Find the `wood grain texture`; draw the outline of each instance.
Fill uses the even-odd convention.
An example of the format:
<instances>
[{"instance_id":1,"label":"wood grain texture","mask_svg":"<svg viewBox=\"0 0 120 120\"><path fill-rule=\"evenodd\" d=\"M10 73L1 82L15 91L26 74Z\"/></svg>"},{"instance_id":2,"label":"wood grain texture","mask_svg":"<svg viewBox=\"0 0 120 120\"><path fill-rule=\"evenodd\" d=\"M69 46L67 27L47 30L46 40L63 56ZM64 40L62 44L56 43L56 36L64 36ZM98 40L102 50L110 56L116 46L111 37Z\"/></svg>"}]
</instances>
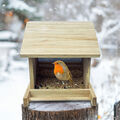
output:
<instances>
[{"instance_id":1,"label":"wood grain texture","mask_svg":"<svg viewBox=\"0 0 120 120\"><path fill-rule=\"evenodd\" d=\"M30 89L31 89L35 88L36 74L36 60L33 58L29 58L29 68L30 82Z\"/></svg>"},{"instance_id":2,"label":"wood grain texture","mask_svg":"<svg viewBox=\"0 0 120 120\"><path fill-rule=\"evenodd\" d=\"M91 59L89 58L84 58L83 61L83 77L85 84L85 88L89 88L90 82L90 65Z\"/></svg>"},{"instance_id":3,"label":"wood grain texture","mask_svg":"<svg viewBox=\"0 0 120 120\"><path fill-rule=\"evenodd\" d=\"M71 58L71 57L75 58L84 57L82 58L93 57L99 57L100 55L98 44L95 31L94 26L91 22L28 22L25 30L23 42L20 54L22 57L39 58L59 58L57 57L64 58Z\"/></svg>"},{"instance_id":4,"label":"wood grain texture","mask_svg":"<svg viewBox=\"0 0 120 120\"><path fill-rule=\"evenodd\" d=\"M30 94L29 101L91 101L92 105L92 106L96 106L96 97L94 93L95 92L91 90L91 88L89 89L53 89L55 90L51 89L30 89Z\"/></svg>"},{"instance_id":5,"label":"wood grain texture","mask_svg":"<svg viewBox=\"0 0 120 120\"><path fill-rule=\"evenodd\" d=\"M31 101L67 101L74 100L72 101L81 100L86 100L84 101L89 100L90 102L90 98L89 96L90 92L89 89L53 89L55 90L51 89L30 89L30 95L31 95L29 99Z\"/></svg>"},{"instance_id":6,"label":"wood grain texture","mask_svg":"<svg viewBox=\"0 0 120 120\"><path fill-rule=\"evenodd\" d=\"M28 106L29 104L29 102L38 101L87 101L91 102L92 107L93 106L96 106L96 97L94 92L92 88L91 87L88 89L53 89L55 90L51 89L29 89L29 88L27 89L23 100L24 100L24 106Z\"/></svg>"},{"instance_id":7,"label":"wood grain texture","mask_svg":"<svg viewBox=\"0 0 120 120\"><path fill-rule=\"evenodd\" d=\"M90 84L89 88L90 86L90 94L91 102L92 106L96 106L97 104L97 98L94 92L92 85Z\"/></svg>"}]
</instances>

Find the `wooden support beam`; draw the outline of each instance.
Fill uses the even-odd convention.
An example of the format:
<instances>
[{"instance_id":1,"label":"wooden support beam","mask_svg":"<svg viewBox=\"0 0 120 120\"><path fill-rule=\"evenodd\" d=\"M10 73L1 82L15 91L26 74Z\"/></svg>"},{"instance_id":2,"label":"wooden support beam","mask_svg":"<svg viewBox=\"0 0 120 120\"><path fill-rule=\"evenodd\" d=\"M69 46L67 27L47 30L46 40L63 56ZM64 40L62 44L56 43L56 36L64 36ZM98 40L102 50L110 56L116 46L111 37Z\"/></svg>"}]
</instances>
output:
<instances>
[{"instance_id":1,"label":"wooden support beam","mask_svg":"<svg viewBox=\"0 0 120 120\"><path fill-rule=\"evenodd\" d=\"M89 88L90 80L90 65L91 59L89 58L84 58L83 61L83 76L85 84L85 88Z\"/></svg>"},{"instance_id":2,"label":"wooden support beam","mask_svg":"<svg viewBox=\"0 0 120 120\"><path fill-rule=\"evenodd\" d=\"M91 83L89 87L90 87L90 97L92 106L96 106L97 102L97 99L93 89Z\"/></svg>"},{"instance_id":3,"label":"wooden support beam","mask_svg":"<svg viewBox=\"0 0 120 120\"><path fill-rule=\"evenodd\" d=\"M30 93L29 94L30 90L30 85L28 85L28 87L24 95L23 99L23 103L24 107L27 107L29 105L29 101Z\"/></svg>"},{"instance_id":4,"label":"wooden support beam","mask_svg":"<svg viewBox=\"0 0 120 120\"><path fill-rule=\"evenodd\" d=\"M30 89L34 89L35 87L36 73L36 59L34 58L29 58L29 66L30 80Z\"/></svg>"}]
</instances>

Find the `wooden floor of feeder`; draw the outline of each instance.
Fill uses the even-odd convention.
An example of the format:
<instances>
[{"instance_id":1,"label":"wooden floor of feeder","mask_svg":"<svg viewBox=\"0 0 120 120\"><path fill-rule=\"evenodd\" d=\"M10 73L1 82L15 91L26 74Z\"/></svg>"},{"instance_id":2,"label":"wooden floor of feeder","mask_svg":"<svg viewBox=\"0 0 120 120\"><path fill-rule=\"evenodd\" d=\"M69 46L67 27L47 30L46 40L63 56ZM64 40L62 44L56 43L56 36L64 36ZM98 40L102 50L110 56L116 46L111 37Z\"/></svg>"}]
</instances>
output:
<instances>
[{"instance_id":1,"label":"wooden floor of feeder","mask_svg":"<svg viewBox=\"0 0 120 120\"><path fill-rule=\"evenodd\" d=\"M55 90L51 89L31 89L28 87L24 96L23 103L24 101L24 106L28 106L29 104L29 102L36 101L91 101L92 106L96 106L96 97L93 90L91 86L90 85L89 89L53 89Z\"/></svg>"}]
</instances>

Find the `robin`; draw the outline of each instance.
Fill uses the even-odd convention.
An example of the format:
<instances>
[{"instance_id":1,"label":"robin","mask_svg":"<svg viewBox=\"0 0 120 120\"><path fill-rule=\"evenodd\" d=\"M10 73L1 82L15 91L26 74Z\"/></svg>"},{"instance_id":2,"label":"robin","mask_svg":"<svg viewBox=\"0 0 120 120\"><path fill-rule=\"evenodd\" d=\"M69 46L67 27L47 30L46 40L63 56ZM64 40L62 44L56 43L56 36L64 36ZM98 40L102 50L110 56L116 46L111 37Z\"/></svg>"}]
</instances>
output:
<instances>
[{"instance_id":1,"label":"robin","mask_svg":"<svg viewBox=\"0 0 120 120\"><path fill-rule=\"evenodd\" d=\"M62 61L58 60L59 61L56 61L52 64L54 64L54 75L55 75L57 79L67 81L65 80L69 80L71 84L73 84L72 75L69 69L66 64Z\"/></svg>"}]
</instances>

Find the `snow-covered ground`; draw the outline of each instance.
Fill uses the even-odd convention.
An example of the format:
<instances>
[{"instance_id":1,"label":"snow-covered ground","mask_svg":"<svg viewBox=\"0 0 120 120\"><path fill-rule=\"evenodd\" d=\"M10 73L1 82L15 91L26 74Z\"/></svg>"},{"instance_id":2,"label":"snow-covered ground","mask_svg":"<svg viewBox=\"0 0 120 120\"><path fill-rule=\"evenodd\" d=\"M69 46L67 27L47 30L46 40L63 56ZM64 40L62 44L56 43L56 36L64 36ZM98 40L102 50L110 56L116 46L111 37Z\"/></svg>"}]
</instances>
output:
<instances>
[{"instance_id":1,"label":"snow-covered ground","mask_svg":"<svg viewBox=\"0 0 120 120\"><path fill-rule=\"evenodd\" d=\"M28 84L28 76L27 71L28 70L24 69L15 68L15 69L11 71L8 73L4 73L2 74L7 74L8 77L6 77L2 80L0 80L0 118L3 120L21 120L22 115L21 114L21 105L24 93L26 88Z\"/></svg>"}]
</instances>

